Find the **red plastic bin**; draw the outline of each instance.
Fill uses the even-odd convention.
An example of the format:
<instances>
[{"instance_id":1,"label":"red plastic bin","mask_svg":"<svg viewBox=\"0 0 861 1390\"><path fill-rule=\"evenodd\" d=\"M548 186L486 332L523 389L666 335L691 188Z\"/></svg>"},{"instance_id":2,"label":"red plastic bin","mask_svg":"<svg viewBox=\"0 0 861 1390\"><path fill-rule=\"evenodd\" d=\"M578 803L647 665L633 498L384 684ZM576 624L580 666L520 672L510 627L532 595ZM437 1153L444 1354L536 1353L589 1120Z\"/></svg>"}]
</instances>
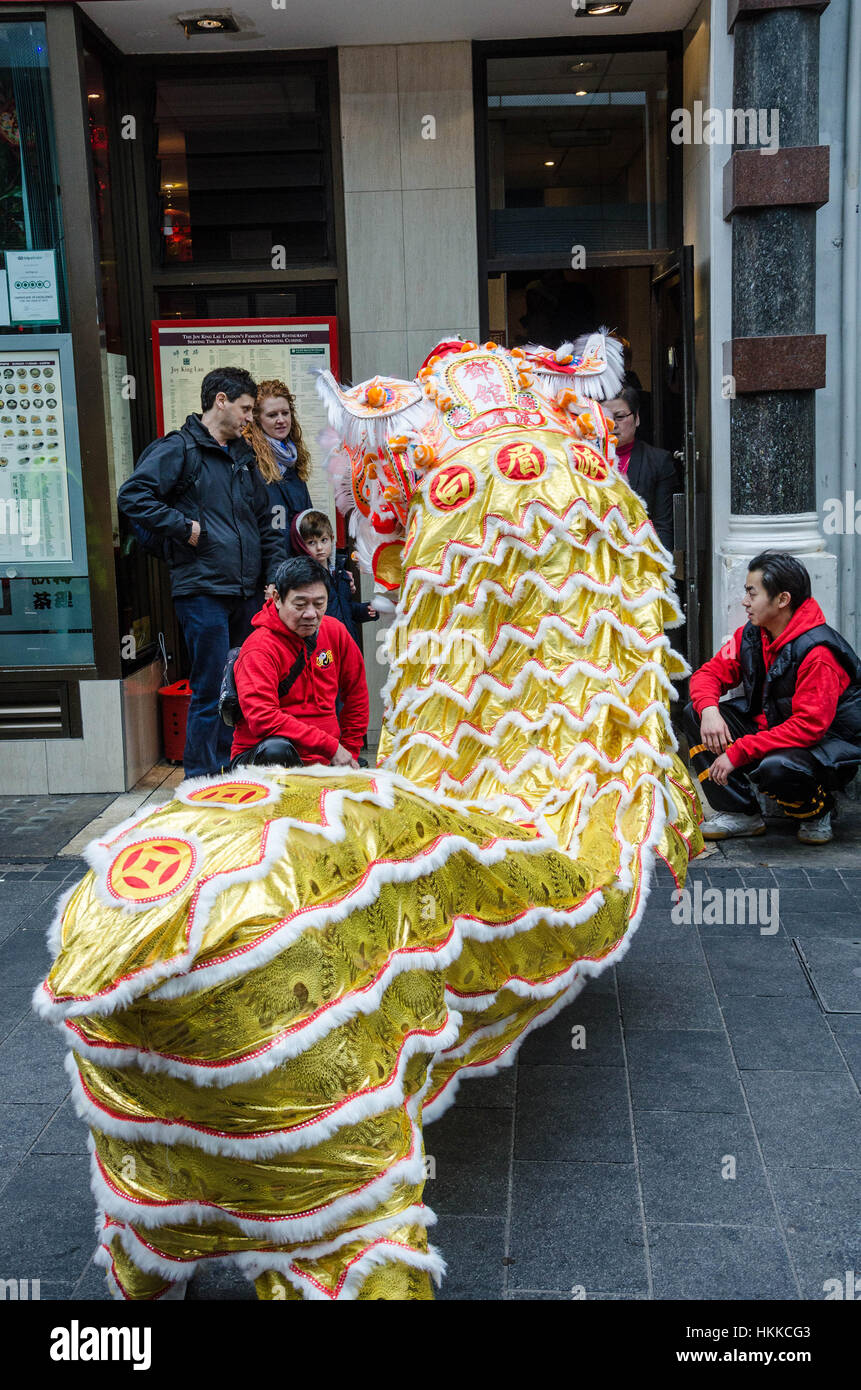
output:
<instances>
[{"instance_id":1,"label":"red plastic bin","mask_svg":"<svg viewBox=\"0 0 861 1390\"><path fill-rule=\"evenodd\" d=\"M183 762L187 720L192 691L188 680L182 680L160 689L164 751L165 758L178 764Z\"/></svg>"}]
</instances>

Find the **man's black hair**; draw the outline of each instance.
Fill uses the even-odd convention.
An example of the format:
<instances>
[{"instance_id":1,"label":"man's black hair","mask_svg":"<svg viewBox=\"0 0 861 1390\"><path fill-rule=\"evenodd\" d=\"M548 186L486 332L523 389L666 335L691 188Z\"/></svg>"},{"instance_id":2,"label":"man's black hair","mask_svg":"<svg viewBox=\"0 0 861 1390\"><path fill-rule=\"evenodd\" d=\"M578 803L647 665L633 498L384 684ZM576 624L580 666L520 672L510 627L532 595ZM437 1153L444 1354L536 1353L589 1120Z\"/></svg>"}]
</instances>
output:
<instances>
[{"instance_id":1,"label":"man's black hair","mask_svg":"<svg viewBox=\"0 0 861 1390\"><path fill-rule=\"evenodd\" d=\"M749 572L757 571L761 573L763 587L773 601L780 592L789 592L793 613L811 594L811 586L810 575L806 568L797 558L786 552L764 551L752 559L748 567Z\"/></svg>"},{"instance_id":2,"label":"man's black hair","mask_svg":"<svg viewBox=\"0 0 861 1390\"><path fill-rule=\"evenodd\" d=\"M205 376L201 385L201 406L204 413L213 406L217 393L223 392L231 403L244 394L250 394L255 400L257 395L257 385L246 369L237 367L219 367L211 371Z\"/></svg>"},{"instance_id":3,"label":"man's black hair","mask_svg":"<svg viewBox=\"0 0 861 1390\"><path fill-rule=\"evenodd\" d=\"M329 576L326 568L310 556L296 556L283 561L278 567L272 580L282 603L290 590L300 589L316 583L323 583L330 590Z\"/></svg>"}]
</instances>

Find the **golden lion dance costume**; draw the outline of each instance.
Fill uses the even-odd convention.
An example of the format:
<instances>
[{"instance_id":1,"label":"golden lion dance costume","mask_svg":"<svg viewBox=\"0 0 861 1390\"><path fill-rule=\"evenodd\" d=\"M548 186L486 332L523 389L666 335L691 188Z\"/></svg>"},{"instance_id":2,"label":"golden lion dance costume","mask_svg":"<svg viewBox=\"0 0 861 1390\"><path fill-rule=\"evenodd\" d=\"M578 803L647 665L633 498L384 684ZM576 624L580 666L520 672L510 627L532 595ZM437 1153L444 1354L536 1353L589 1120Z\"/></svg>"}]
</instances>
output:
<instances>
[{"instance_id":1,"label":"golden lion dance costume","mask_svg":"<svg viewBox=\"0 0 861 1390\"><path fill-rule=\"evenodd\" d=\"M117 1297L179 1297L199 1261L232 1260L267 1299L429 1299L445 1265L427 1239L422 1124L450 1104L460 1080L510 1064L522 1039L572 1000L588 978L619 959L642 912L655 855L680 878L700 846L698 802L676 750L667 707L672 677L685 669L664 634L680 617L669 576L671 567L640 502L613 468L613 441L595 396L620 384L600 334L582 355L445 342L412 383L380 378L345 392L325 373L319 384L341 446L330 462L342 508L352 507L356 554L376 580L375 602L394 613L383 658L389 669L378 771L252 769L182 784L171 802L114 830L87 850L91 870L60 905L51 940L57 958L34 1003L65 1032L74 1102L90 1128L101 1259Z\"/></svg>"}]
</instances>

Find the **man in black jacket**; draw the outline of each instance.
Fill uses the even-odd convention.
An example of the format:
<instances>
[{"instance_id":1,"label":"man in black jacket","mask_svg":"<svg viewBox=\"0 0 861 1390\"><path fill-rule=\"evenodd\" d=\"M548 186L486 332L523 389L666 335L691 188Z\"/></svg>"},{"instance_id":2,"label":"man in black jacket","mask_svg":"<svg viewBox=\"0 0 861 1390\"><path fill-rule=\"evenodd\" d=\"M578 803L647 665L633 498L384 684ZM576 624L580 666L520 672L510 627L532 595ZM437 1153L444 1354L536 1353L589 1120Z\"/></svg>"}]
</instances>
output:
<instances>
[{"instance_id":1,"label":"man in black jacket","mask_svg":"<svg viewBox=\"0 0 861 1390\"><path fill-rule=\"evenodd\" d=\"M250 633L251 618L258 607L262 573L270 581L281 558L279 537L272 528L267 491L257 471L253 451L240 434L251 419L257 385L245 369L226 367L213 370L203 380L201 391L202 414L190 414L182 427L150 445L117 496L120 508L134 523L165 539L165 557L170 569L172 595L191 661L190 681L193 692L188 715L184 760L186 776L211 776L230 765L231 731L218 714L220 684L229 648L241 644Z\"/></svg>"},{"instance_id":2,"label":"man in black jacket","mask_svg":"<svg viewBox=\"0 0 861 1390\"><path fill-rule=\"evenodd\" d=\"M603 403L602 409L613 422L618 441L617 448L618 467L632 489L642 499L660 541L669 552L673 551L673 494L677 489L677 479L675 466L670 453L635 438L640 422L638 393L633 387L624 386L617 398Z\"/></svg>"}]
</instances>

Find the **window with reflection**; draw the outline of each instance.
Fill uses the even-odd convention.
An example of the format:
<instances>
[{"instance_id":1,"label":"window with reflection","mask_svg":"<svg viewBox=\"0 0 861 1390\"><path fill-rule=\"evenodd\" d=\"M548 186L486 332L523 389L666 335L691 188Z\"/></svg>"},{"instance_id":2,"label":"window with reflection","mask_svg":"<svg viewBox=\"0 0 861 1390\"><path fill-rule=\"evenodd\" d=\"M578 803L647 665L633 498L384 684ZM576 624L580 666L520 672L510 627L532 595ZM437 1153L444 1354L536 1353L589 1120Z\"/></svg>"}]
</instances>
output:
<instances>
[{"instance_id":1,"label":"window with reflection","mask_svg":"<svg viewBox=\"0 0 861 1390\"><path fill-rule=\"evenodd\" d=\"M323 65L286 66L277 74L269 70L238 75L164 77L157 81L155 107L160 259L163 267L190 265L283 268L290 265L332 263L334 258L326 69Z\"/></svg>"},{"instance_id":2,"label":"window with reflection","mask_svg":"<svg viewBox=\"0 0 861 1390\"><path fill-rule=\"evenodd\" d=\"M94 659L91 603L67 289L64 238L45 23L18 17L0 25L0 392L0 668L28 668L91 665Z\"/></svg>"},{"instance_id":3,"label":"window with reflection","mask_svg":"<svg viewBox=\"0 0 861 1390\"><path fill-rule=\"evenodd\" d=\"M668 170L667 53L659 51L490 58L487 63L489 206L489 258L498 259L559 253L571 257L573 248L582 247L586 254L664 248L668 241Z\"/></svg>"}]
</instances>

